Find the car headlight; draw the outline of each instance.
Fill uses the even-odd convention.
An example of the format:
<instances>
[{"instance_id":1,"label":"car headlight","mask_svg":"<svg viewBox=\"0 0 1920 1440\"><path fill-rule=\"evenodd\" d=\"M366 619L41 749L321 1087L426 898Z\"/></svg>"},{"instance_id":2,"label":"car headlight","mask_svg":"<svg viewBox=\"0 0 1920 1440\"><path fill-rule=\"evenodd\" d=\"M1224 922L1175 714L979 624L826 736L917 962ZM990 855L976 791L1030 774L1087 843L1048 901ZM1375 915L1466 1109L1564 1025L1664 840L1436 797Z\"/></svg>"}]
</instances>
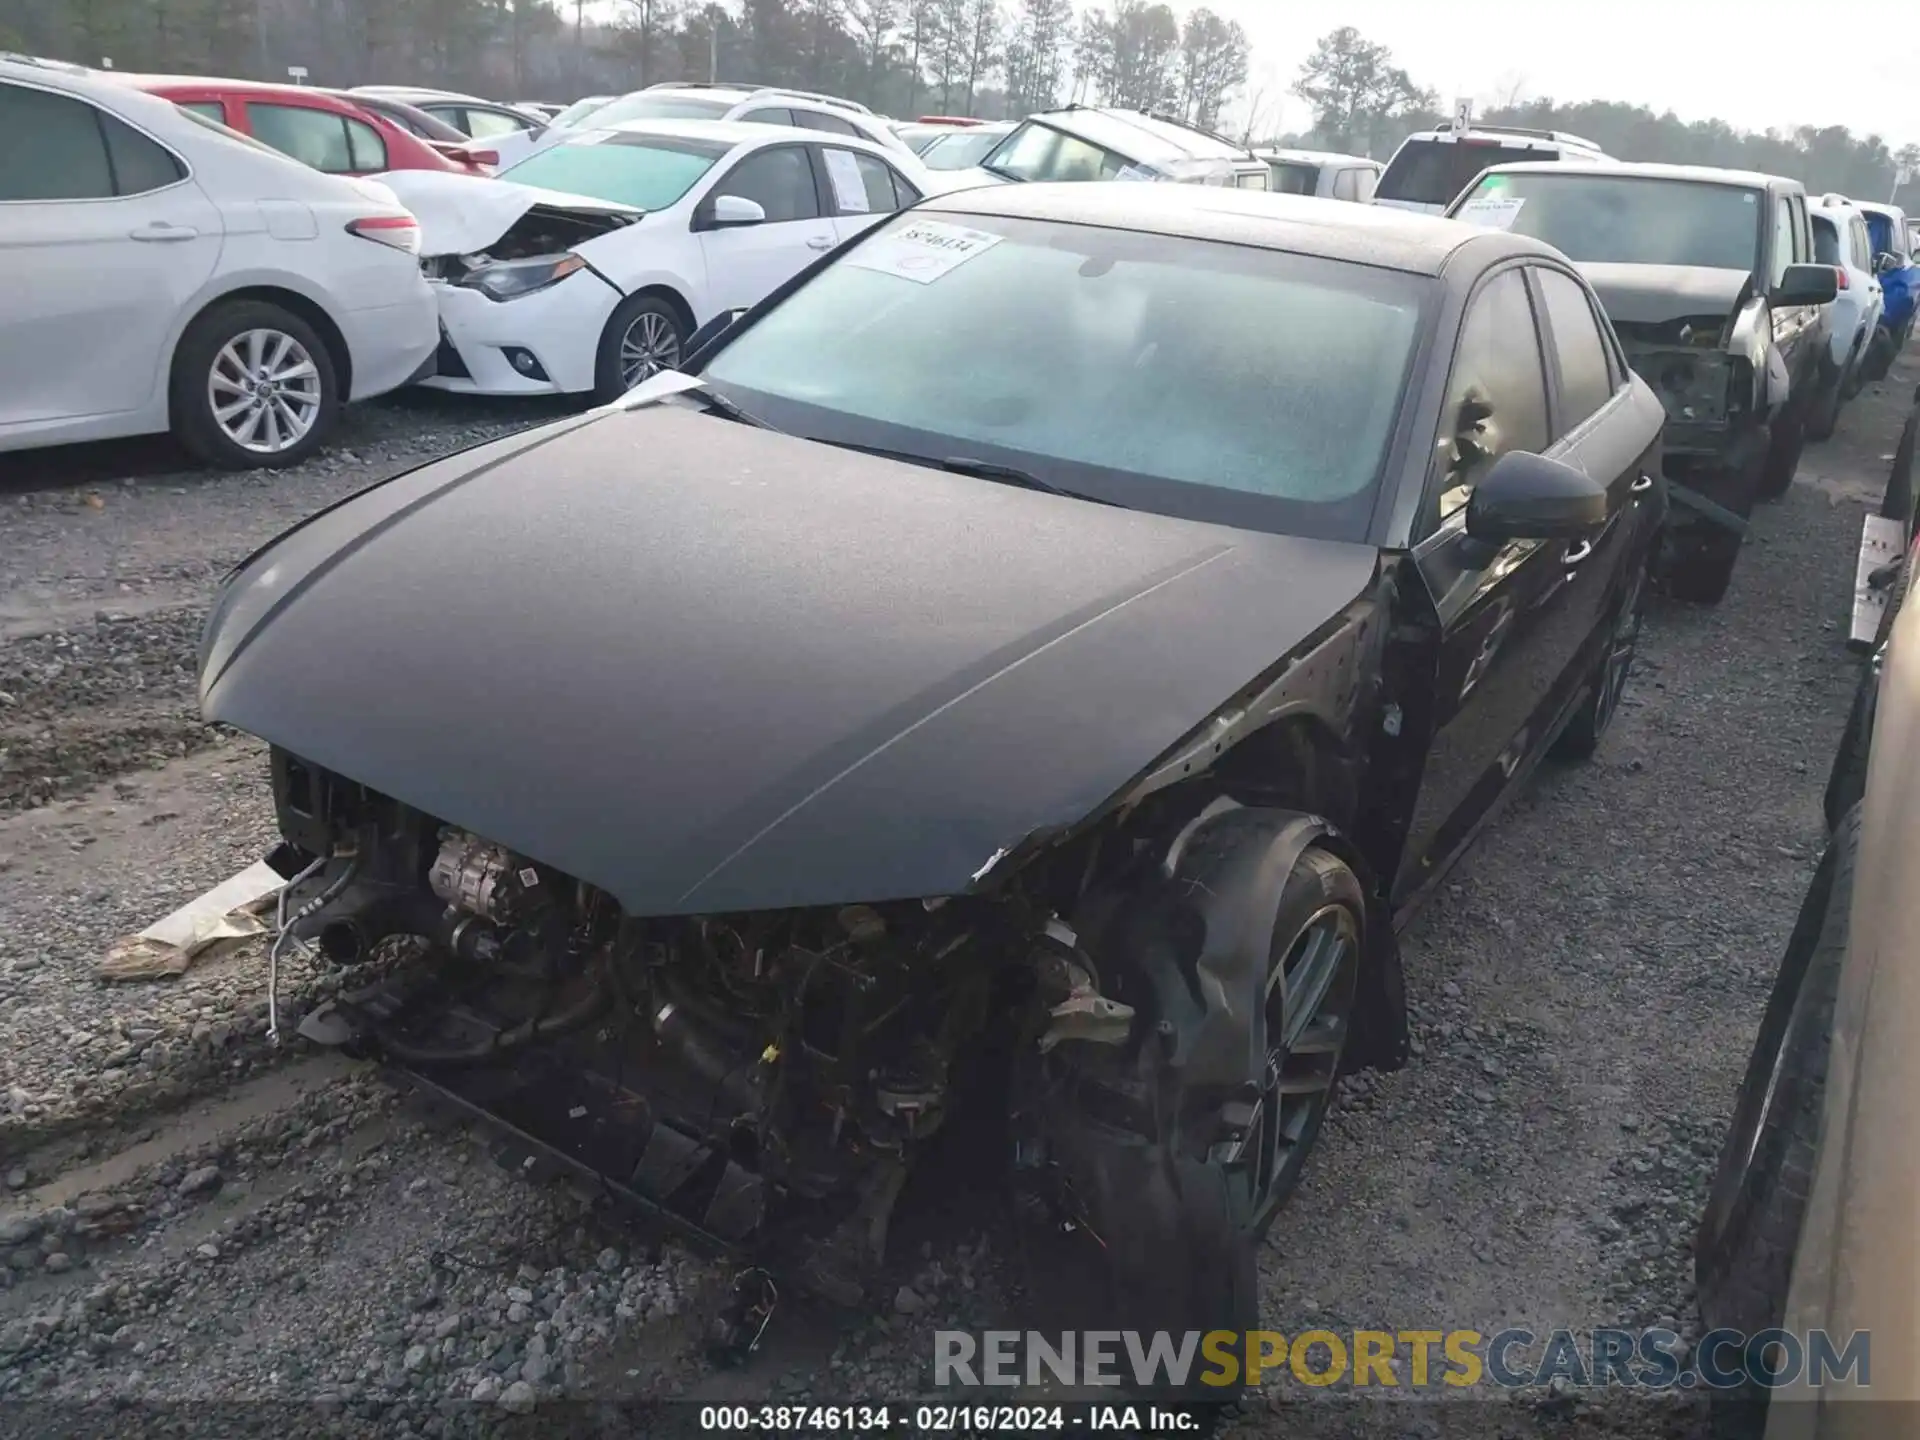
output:
<instances>
[{"instance_id":1,"label":"car headlight","mask_svg":"<svg viewBox=\"0 0 1920 1440\"><path fill-rule=\"evenodd\" d=\"M454 283L465 288L475 288L495 301L506 301L534 293L549 287L586 266L586 261L575 253L487 262L472 269Z\"/></svg>"}]
</instances>

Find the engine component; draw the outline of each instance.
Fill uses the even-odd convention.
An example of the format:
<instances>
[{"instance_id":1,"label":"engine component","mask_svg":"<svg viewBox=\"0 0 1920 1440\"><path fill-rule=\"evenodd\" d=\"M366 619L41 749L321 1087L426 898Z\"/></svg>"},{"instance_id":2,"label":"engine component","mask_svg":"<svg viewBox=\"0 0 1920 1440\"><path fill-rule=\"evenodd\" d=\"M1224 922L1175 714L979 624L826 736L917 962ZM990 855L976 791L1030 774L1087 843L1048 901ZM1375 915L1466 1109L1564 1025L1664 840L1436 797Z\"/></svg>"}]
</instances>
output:
<instances>
[{"instance_id":1,"label":"engine component","mask_svg":"<svg viewBox=\"0 0 1920 1440\"><path fill-rule=\"evenodd\" d=\"M500 846L463 831L447 831L429 874L430 889L446 904L499 925L510 925L547 900L538 870Z\"/></svg>"},{"instance_id":2,"label":"engine component","mask_svg":"<svg viewBox=\"0 0 1920 1440\"><path fill-rule=\"evenodd\" d=\"M709 1083L741 1113L757 1113L763 1104L757 1067L738 1064L722 1044L706 1034L697 1021L685 1008L667 999L656 1006L652 1015L652 1028L661 1045Z\"/></svg>"},{"instance_id":3,"label":"engine component","mask_svg":"<svg viewBox=\"0 0 1920 1440\"><path fill-rule=\"evenodd\" d=\"M1049 1009L1049 1022L1037 1045L1044 1054L1066 1039L1116 1045L1126 1043L1135 1013L1133 1007L1100 994L1075 931L1056 917L1049 920L1036 945L1034 960L1041 981L1056 993L1065 990L1064 998Z\"/></svg>"}]
</instances>

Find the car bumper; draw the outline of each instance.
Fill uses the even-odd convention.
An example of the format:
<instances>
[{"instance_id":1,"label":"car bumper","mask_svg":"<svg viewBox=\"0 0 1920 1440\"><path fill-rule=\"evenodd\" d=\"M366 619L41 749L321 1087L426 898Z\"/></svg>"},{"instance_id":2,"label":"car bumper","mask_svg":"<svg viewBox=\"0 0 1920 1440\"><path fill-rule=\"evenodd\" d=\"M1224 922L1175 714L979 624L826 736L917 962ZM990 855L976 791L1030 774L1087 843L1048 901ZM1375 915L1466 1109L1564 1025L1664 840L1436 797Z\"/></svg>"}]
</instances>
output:
<instances>
[{"instance_id":1,"label":"car bumper","mask_svg":"<svg viewBox=\"0 0 1920 1440\"><path fill-rule=\"evenodd\" d=\"M443 390L496 395L532 395L587 392L593 389L599 344L607 321L622 296L590 271L579 271L546 290L502 303L474 290L442 283L432 286L438 298L441 333L437 373L422 383Z\"/></svg>"},{"instance_id":2,"label":"car bumper","mask_svg":"<svg viewBox=\"0 0 1920 1440\"><path fill-rule=\"evenodd\" d=\"M433 295L423 284L415 294L396 304L337 313L336 319L353 361L350 400L365 400L408 385L433 358L437 336L437 308Z\"/></svg>"}]
</instances>

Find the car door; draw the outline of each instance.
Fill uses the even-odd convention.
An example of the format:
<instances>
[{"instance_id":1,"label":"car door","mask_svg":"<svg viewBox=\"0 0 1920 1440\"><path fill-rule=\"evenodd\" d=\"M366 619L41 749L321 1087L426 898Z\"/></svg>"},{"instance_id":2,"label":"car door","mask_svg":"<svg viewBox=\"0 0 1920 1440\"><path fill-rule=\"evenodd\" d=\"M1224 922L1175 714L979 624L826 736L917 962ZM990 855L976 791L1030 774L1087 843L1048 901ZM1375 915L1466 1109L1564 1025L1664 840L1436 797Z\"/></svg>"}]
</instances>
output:
<instances>
[{"instance_id":1,"label":"car door","mask_svg":"<svg viewBox=\"0 0 1920 1440\"><path fill-rule=\"evenodd\" d=\"M1495 547L1466 535L1465 512L1473 488L1500 455L1513 451L1555 454L1547 364L1525 269L1514 263L1482 279L1468 302L1449 374L1425 504L1428 532L1412 552L1438 621L1441 639L1434 671L1429 751L1409 825L1393 896L1400 903L1438 874L1542 749L1563 678L1580 641L1559 618L1583 558L1577 541L1514 541Z\"/></svg>"},{"instance_id":2,"label":"car door","mask_svg":"<svg viewBox=\"0 0 1920 1440\"><path fill-rule=\"evenodd\" d=\"M699 240L714 311L751 306L838 242L833 219L826 213L808 144L772 144L750 151L718 178L696 206L692 223ZM761 205L767 219L753 225L721 225L715 217L714 201L722 195L738 196Z\"/></svg>"},{"instance_id":3,"label":"car door","mask_svg":"<svg viewBox=\"0 0 1920 1440\"><path fill-rule=\"evenodd\" d=\"M1787 374L1789 400L1802 402L1815 384L1822 306L1770 306L1775 346ZM1773 198L1774 220L1770 266L1770 286L1780 286L1789 265L1811 262L1813 256L1810 227L1801 207L1803 196L1777 193Z\"/></svg>"},{"instance_id":4,"label":"car door","mask_svg":"<svg viewBox=\"0 0 1920 1440\"><path fill-rule=\"evenodd\" d=\"M1608 518L1600 532L1567 549L1563 558L1565 581L1548 624L1560 631L1544 648L1569 658L1546 705L1545 722L1551 729L1579 697L1610 644L1623 607L1642 583L1653 523L1665 497L1656 493L1659 431L1629 412L1630 371L1606 334L1595 299L1573 274L1546 265L1528 270L1544 325L1554 429L1554 455L1608 490Z\"/></svg>"},{"instance_id":5,"label":"car door","mask_svg":"<svg viewBox=\"0 0 1920 1440\"><path fill-rule=\"evenodd\" d=\"M0 82L0 135L31 136L31 143L0 145L0 428L132 412L152 402L164 372L163 352L181 308L200 291L218 259L224 234L221 218L175 154L134 126L76 97L13 82Z\"/></svg>"},{"instance_id":6,"label":"car door","mask_svg":"<svg viewBox=\"0 0 1920 1440\"><path fill-rule=\"evenodd\" d=\"M888 215L922 198L918 190L891 165L878 156L838 146L825 145L818 147L821 164L828 181L828 194L837 240L843 242L867 230Z\"/></svg>"},{"instance_id":7,"label":"car door","mask_svg":"<svg viewBox=\"0 0 1920 1440\"><path fill-rule=\"evenodd\" d=\"M1883 287L1874 267L1871 242L1864 220L1856 213L1848 221L1849 249L1856 275L1854 283L1865 285L1868 298L1863 315L1858 324L1862 334L1848 338L1858 341L1870 336L1880 317L1883 306Z\"/></svg>"}]
</instances>

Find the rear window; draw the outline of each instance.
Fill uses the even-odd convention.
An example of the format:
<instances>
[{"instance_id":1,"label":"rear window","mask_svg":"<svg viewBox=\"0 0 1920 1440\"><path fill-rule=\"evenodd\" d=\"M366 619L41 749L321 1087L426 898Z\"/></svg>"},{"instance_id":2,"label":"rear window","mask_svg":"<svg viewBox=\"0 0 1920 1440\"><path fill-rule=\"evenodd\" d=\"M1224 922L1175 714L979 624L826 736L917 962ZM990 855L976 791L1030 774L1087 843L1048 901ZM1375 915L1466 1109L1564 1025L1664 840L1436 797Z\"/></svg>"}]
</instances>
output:
<instances>
[{"instance_id":1,"label":"rear window","mask_svg":"<svg viewBox=\"0 0 1920 1440\"><path fill-rule=\"evenodd\" d=\"M989 131L983 134L962 130L935 136L919 152L924 163L931 169L946 171L968 168L979 165L1003 136L1003 132Z\"/></svg>"},{"instance_id":2,"label":"rear window","mask_svg":"<svg viewBox=\"0 0 1920 1440\"><path fill-rule=\"evenodd\" d=\"M1312 195L1316 193L1320 171L1320 166L1300 162L1272 161L1268 165L1272 176L1269 187L1272 192L1302 195Z\"/></svg>"},{"instance_id":3,"label":"rear window","mask_svg":"<svg viewBox=\"0 0 1920 1440\"><path fill-rule=\"evenodd\" d=\"M1551 244L1576 262L1688 266L1751 271L1758 265L1763 208L1759 192L1738 186L1646 177L1597 176L1562 171L1487 176L1471 198L1521 202L1508 229Z\"/></svg>"},{"instance_id":4,"label":"rear window","mask_svg":"<svg viewBox=\"0 0 1920 1440\"><path fill-rule=\"evenodd\" d=\"M610 125L629 120L652 119L721 119L732 106L730 101L707 97L647 93L615 100L590 114L595 125Z\"/></svg>"},{"instance_id":5,"label":"rear window","mask_svg":"<svg viewBox=\"0 0 1920 1440\"><path fill-rule=\"evenodd\" d=\"M1837 267L1843 265L1838 236L1834 223L1822 215L1811 216L1816 263Z\"/></svg>"},{"instance_id":6,"label":"rear window","mask_svg":"<svg viewBox=\"0 0 1920 1440\"><path fill-rule=\"evenodd\" d=\"M1410 139L1398 149L1380 179L1375 199L1447 206L1486 168L1501 164L1557 158L1557 152L1473 141L1466 142Z\"/></svg>"},{"instance_id":7,"label":"rear window","mask_svg":"<svg viewBox=\"0 0 1920 1440\"><path fill-rule=\"evenodd\" d=\"M674 205L731 148L727 143L641 135L601 135L591 132L586 137L552 146L500 171L496 178L653 211Z\"/></svg>"}]
</instances>

